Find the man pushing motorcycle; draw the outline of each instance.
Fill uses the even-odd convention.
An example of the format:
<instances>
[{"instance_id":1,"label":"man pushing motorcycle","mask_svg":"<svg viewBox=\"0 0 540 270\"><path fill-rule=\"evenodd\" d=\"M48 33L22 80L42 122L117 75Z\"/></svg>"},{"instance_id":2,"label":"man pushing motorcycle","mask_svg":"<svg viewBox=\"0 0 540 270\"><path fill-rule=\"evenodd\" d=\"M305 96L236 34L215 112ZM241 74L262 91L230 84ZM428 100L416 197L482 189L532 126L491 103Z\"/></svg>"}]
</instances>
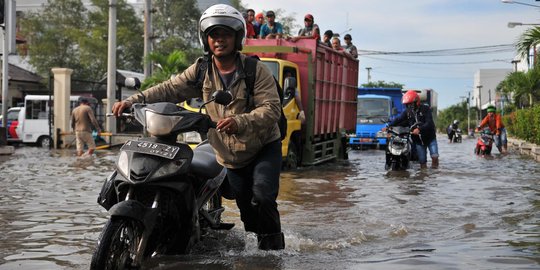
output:
<instances>
[{"instance_id":1,"label":"man pushing motorcycle","mask_svg":"<svg viewBox=\"0 0 540 270\"><path fill-rule=\"evenodd\" d=\"M439 164L438 144L436 138L436 131L434 122L432 116L431 108L425 104L421 104L419 94L413 90L409 90L402 96L402 102L406 108L400 115L388 124L388 126L402 126L411 127L412 138L421 169L427 168L427 150L429 150L432 161L432 168L437 168Z\"/></svg>"},{"instance_id":2,"label":"man pushing motorcycle","mask_svg":"<svg viewBox=\"0 0 540 270\"><path fill-rule=\"evenodd\" d=\"M199 19L199 39L208 60L204 78L201 84L194 84L199 77L197 72L201 70L199 61L169 80L150 88L143 93L147 103L163 101L181 102L190 98L202 97L206 101L210 100L213 93L217 91L229 91L233 96L233 101L226 106L213 103L207 105L206 110L214 122L217 122L217 127L208 131L208 139L217 155L217 161L227 169L228 180L240 211L245 230L257 234L259 249L268 250L283 249L285 245L276 200L278 195L281 160L281 143L278 122L281 112L280 99L272 73L263 63L257 62L256 69L255 88L250 101L246 99L245 64L246 56L240 53L245 42L246 26L242 14L231 6L220 4L209 7ZM116 116L136 102L143 101L140 93L114 104L112 110Z\"/></svg>"},{"instance_id":3,"label":"man pushing motorcycle","mask_svg":"<svg viewBox=\"0 0 540 270\"><path fill-rule=\"evenodd\" d=\"M490 104L487 108L487 115L481 122L476 131L479 131L488 126L492 133L495 134L494 139L495 144L500 153L507 153L507 135L505 127L502 121L501 115L496 113L496 107Z\"/></svg>"}]
</instances>

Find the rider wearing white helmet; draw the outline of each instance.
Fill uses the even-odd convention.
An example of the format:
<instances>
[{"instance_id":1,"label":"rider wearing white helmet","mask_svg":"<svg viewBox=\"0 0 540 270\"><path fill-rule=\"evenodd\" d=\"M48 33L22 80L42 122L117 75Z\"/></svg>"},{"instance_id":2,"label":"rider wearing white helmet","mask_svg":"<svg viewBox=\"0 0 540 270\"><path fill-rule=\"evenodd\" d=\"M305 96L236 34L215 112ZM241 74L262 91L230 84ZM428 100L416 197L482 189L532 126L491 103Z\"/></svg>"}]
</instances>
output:
<instances>
[{"instance_id":1,"label":"rider wearing white helmet","mask_svg":"<svg viewBox=\"0 0 540 270\"><path fill-rule=\"evenodd\" d=\"M240 211L245 230L257 233L259 249L283 249L285 245L276 201L279 189L279 179L281 164L281 143L278 122L281 112L281 104L272 73L264 64L257 62L256 69L255 87L250 107L246 101L245 64L246 56L240 53L244 44L246 32L246 25L241 13L232 7L224 4L217 4L204 11L199 21L199 39L208 60L208 65L202 85L193 84L197 79L198 64L195 63L183 72L170 79L143 92L148 103L161 101L180 102L190 98L201 98L205 101L210 100L213 93L217 91L229 91L233 96L232 102L226 106L213 103L206 104L206 111L217 124L217 128L208 130L208 139L216 153L217 161L227 168L228 180ZM136 94L113 105L113 114L118 115L133 103L142 101L140 94Z\"/></svg>"}]
</instances>

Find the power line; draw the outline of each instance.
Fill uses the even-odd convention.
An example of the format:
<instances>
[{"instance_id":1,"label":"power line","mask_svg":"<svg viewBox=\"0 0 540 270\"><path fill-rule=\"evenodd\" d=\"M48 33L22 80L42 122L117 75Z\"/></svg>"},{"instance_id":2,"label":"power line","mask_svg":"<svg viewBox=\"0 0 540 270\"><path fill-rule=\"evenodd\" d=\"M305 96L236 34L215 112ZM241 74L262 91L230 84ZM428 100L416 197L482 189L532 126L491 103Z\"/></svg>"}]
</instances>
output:
<instances>
[{"instance_id":1,"label":"power line","mask_svg":"<svg viewBox=\"0 0 540 270\"><path fill-rule=\"evenodd\" d=\"M377 60L385 61L402 63L417 64L438 65L455 65L476 64L488 63L499 62L505 62L510 63L512 59L497 59L481 61L477 61L455 62L428 62L412 61L408 61L392 59L385 59L383 58L364 55L363 58L367 58Z\"/></svg>"},{"instance_id":2,"label":"power line","mask_svg":"<svg viewBox=\"0 0 540 270\"><path fill-rule=\"evenodd\" d=\"M515 51L515 48L513 44L501 44L499 45L494 45L464 48L446 49L431 50L411 51L395 52L397 51L386 51L364 50L358 50L359 55L389 55L412 56L449 56L479 54L487 54L504 52Z\"/></svg>"}]
</instances>

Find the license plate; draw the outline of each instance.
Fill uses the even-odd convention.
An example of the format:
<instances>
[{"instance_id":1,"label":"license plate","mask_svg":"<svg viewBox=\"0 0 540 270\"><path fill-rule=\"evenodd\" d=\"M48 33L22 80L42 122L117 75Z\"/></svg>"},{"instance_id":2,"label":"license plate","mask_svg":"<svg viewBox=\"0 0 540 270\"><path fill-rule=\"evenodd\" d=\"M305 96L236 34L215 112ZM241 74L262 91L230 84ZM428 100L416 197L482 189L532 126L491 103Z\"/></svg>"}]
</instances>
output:
<instances>
[{"instance_id":1,"label":"license plate","mask_svg":"<svg viewBox=\"0 0 540 270\"><path fill-rule=\"evenodd\" d=\"M121 147L121 150L147 154L153 155L169 159L173 159L180 148L177 146L173 146L159 143L143 141L139 141L129 140Z\"/></svg>"}]
</instances>

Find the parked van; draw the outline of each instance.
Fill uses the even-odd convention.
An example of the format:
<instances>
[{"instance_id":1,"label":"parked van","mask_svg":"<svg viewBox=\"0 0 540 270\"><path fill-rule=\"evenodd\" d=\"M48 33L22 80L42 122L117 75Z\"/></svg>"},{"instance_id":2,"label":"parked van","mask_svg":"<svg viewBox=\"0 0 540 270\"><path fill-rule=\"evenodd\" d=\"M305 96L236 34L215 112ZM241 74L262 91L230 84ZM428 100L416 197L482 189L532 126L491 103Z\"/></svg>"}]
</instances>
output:
<instances>
[{"instance_id":1,"label":"parked van","mask_svg":"<svg viewBox=\"0 0 540 270\"><path fill-rule=\"evenodd\" d=\"M16 128L16 133L22 143L33 143L43 147L49 147L52 142L52 117L53 119L51 110L53 109L52 96L44 95L27 95L24 101L24 105L20 110L18 117L18 124ZM80 96L70 96L70 111L78 105L78 100Z\"/></svg>"}]
</instances>

